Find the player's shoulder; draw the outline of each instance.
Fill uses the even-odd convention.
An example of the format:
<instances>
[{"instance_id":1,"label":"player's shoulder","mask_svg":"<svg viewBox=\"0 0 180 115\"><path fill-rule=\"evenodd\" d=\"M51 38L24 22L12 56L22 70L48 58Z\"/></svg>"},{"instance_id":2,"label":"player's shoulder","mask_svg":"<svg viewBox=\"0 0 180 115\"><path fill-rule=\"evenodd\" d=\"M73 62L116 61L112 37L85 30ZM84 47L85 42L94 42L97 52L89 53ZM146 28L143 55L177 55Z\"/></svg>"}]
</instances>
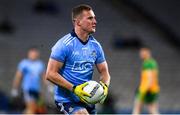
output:
<instances>
[{"instance_id":1,"label":"player's shoulder","mask_svg":"<svg viewBox=\"0 0 180 115\"><path fill-rule=\"evenodd\" d=\"M38 63L42 65L44 65L44 62L40 59L38 59L37 62Z\"/></svg>"},{"instance_id":2,"label":"player's shoulder","mask_svg":"<svg viewBox=\"0 0 180 115\"><path fill-rule=\"evenodd\" d=\"M29 62L29 60L25 58L26 59L22 59L19 63L19 65L24 66L28 64Z\"/></svg>"},{"instance_id":3,"label":"player's shoulder","mask_svg":"<svg viewBox=\"0 0 180 115\"><path fill-rule=\"evenodd\" d=\"M157 61L153 58L152 57L151 62L154 66L158 66L158 65Z\"/></svg>"},{"instance_id":4,"label":"player's shoulder","mask_svg":"<svg viewBox=\"0 0 180 115\"><path fill-rule=\"evenodd\" d=\"M144 69L153 69L157 68L157 64L155 60L152 58L145 60L143 64Z\"/></svg>"},{"instance_id":5,"label":"player's shoulder","mask_svg":"<svg viewBox=\"0 0 180 115\"><path fill-rule=\"evenodd\" d=\"M38 59L37 62L38 66L42 68L43 70L45 67L45 63L40 59Z\"/></svg>"},{"instance_id":6,"label":"player's shoulder","mask_svg":"<svg viewBox=\"0 0 180 115\"><path fill-rule=\"evenodd\" d=\"M89 41L93 44L99 46L101 46L100 42L99 42L91 35L90 34Z\"/></svg>"},{"instance_id":7,"label":"player's shoulder","mask_svg":"<svg viewBox=\"0 0 180 115\"><path fill-rule=\"evenodd\" d=\"M60 38L57 42L59 44L64 44L64 45L68 43L73 37L71 34L72 33L69 33Z\"/></svg>"},{"instance_id":8,"label":"player's shoulder","mask_svg":"<svg viewBox=\"0 0 180 115\"><path fill-rule=\"evenodd\" d=\"M72 33L69 33L60 38L58 40L52 48L53 49L65 48L72 40L73 38L71 34Z\"/></svg>"},{"instance_id":9,"label":"player's shoulder","mask_svg":"<svg viewBox=\"0 0 180 115\"><path fill-rule=\"evenodd\" d=\"M29 60L25 58L21 60L20 63L27 63Z\"/></svg>"},{"instance_id":10,"label":"player's shoulder","mask_svg":"<svg viewBox=\"0 0 180 115\"><path fill-rule=\"evenodd\" d=\"M151 59L148 59L146 63L155 64L157 63L155 59L153 58L149 58Z\"/></svg>"}]
</instances>

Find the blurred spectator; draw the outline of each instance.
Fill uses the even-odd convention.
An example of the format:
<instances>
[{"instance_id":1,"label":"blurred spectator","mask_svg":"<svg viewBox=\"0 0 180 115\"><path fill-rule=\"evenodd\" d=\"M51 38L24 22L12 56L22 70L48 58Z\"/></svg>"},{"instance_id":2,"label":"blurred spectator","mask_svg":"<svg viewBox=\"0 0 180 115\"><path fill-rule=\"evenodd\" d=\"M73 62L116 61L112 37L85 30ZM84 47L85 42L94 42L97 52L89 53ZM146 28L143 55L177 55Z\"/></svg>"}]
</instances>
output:
<instances>
[{"instance_id":1,"label":"blurred spectator","mask_svg":"<svg viewBox=\"0 0 180 115\"><path fill-rule=\"evenodd\" d=\"M127 37L115 37L115 39L113 39L113 46L116 48L127 49L128 48L137 49L141 47L142 45L142 44L141 40L137 37L129 37L125 36Z\"/></svg>"},{"instance_id":2,"label":"blurred spectator","mask_svg":"<svg viewBox=\"0 0 180 115\"><path fill-rule=\"evenodd\" d=\"M0 31L1 33L10 34L14 33L14 27L12 23L8 18L4 18L0 23Z\"/></svg>"},{"instance_id":3,"label":"blurred spectator","mask_svg":"<svg viewBox=\"0 0 180 115\"><path fill-rule=\"evenodd\" d=\"M45 112L45 108L43 106L44 103L42 99L41 82L43 80L45 84L44 73L45 75L45 66L43 62L39 59L40 55L40 53L38 49L34 47L32 48L30 48L28 52L28 57L27 59L23 59L19 64L17 70L13 84L13 87L11 93L13 97L17 97L19 95L18 90L19 86L22 80L22 87L25 103L25 108L26 106L25 113L32 114L37 113L41 113Z\"/></svg>"},{"instance_id":4,"label":"blurred spectator","mask_svg":"<svg viewBox=\"0 0 180 115\"><path fill-rule=\"evenodd\" d=\"M59 9L54 2L50 1L41 0L37 0L37 1L34 6L34 10L38 13L44 13L52 15L55 15L59 13Z\"/></svg>"},{"instance_id":5,"label":"blurred spectator","mask_svg":"<svg viewBox=\"0 0 180 115\"><path fill-rule=\"evenodd\" d=\"M149 107L148 108L149 113L154 114L158 114L158 105L157 103L159 91L160 90L158 82L158 66L155 60L152 58L150 49L148 48L141 48L140 53L140 57L143 61L141 73L141 77L140 86L138 88L136 92L135 101L134 109L133 110L133 114L140 114L141 110L143 106L143 104L145 104Z\"/></svg>"}]
</instances>

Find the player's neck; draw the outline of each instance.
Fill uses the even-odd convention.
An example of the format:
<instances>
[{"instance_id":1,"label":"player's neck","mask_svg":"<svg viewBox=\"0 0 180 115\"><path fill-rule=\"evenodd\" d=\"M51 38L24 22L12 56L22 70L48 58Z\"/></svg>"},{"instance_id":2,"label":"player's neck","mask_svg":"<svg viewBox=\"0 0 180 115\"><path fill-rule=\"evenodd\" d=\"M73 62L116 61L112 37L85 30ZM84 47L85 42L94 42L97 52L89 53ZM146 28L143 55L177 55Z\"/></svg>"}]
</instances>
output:
<instances>
[{"instance_id":1,"label":"player's neck","mask_svg":"<svg viewBox=\"0 0 180 115\"><path fill-rule=\"evenodd\" d=\"M76 29L74 30L79 39L80 39L84 42L86 42L88 40L89 34L86 32L82 30L74 28Z\"/></svg>"}]
</instances>

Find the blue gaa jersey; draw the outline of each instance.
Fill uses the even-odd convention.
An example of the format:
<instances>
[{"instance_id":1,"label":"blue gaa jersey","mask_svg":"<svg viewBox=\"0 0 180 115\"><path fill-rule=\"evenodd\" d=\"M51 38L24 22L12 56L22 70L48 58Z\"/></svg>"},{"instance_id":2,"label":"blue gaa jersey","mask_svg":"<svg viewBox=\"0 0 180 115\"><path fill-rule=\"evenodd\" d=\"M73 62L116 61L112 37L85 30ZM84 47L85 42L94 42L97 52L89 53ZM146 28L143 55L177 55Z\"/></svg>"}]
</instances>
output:
<instances>
[{"instance_id":1,"label":"blue gaa jersey","mask_svg":"<svg viewBox=\"0 0 180 115\"><path fill-rule=\"evenodd\" d=\"M22 87L23 91L27 91L31 90L39 92L41 87L40 87L41 85L42 75L45 70L45 67L43 62L39 60L33 60L25 59L21 61L18 66L18 70L21 72L23 77L22 82Z\"/></svg>"},{"instance_id":2,"label":"blue gaa jersey","mask_svg":"<svg viewBox=\"0 0 180 115\"><path fill-rule=\"evenodd\" d=\"M92 77L94 69L94 65L97 64L101 63L105 61L104 53L100 44L96 41L94 37L90 35L87 42L86 43L80 40L74 31L70 33L61 38L57 43L53 46L50 58L60 62L64 63L63 67L59 70L59 74L65 78L68 81L75 85L78 85L83 83L92 79ZM59 86L55 86L55 95L54 97L56 101L61 102L70 102L74 101L78 103L79 99L75 94L68 90Z\"/></svg>"}]
</instances>

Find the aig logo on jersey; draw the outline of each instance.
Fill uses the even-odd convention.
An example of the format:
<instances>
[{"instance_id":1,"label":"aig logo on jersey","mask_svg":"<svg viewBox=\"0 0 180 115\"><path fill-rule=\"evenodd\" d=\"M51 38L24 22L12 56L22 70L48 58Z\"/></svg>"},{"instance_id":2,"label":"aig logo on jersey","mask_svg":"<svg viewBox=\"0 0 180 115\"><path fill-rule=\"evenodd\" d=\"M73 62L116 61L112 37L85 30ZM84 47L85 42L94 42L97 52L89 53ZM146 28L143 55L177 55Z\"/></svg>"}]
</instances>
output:
<instances>
[{"instance_id":1,"label":"aig logo on jersey","mask_svg":"<svg viewBox=\"0 0 180 115\"><path fill-rule=\"evenodd\" d=\"M72 69L72 71L79 72L83 72L91 70L93 67L93 62L80 61L76 61L76 63L75 61Z\"/></svg>"}]
</instances>

